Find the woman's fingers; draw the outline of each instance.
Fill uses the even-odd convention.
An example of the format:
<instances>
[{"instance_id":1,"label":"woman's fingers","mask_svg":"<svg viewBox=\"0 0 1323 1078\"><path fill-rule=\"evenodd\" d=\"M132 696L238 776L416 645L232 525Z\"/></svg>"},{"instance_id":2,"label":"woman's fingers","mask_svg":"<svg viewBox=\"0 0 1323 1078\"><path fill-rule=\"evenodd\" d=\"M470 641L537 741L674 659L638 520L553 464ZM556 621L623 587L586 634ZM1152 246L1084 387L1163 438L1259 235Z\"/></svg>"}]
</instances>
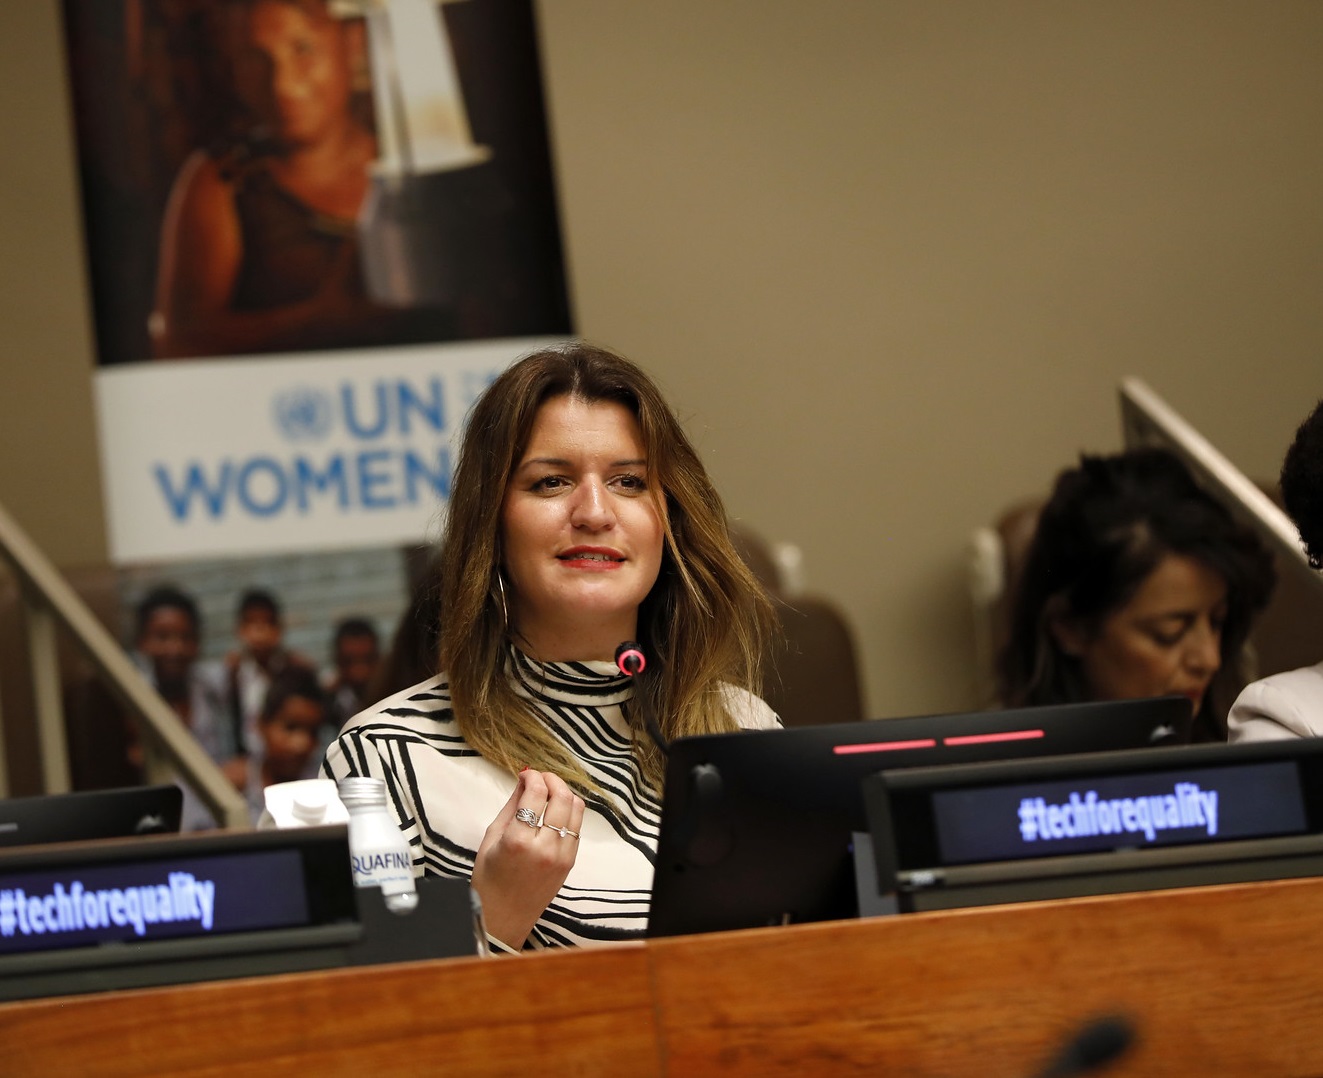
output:
<instances>
[{"instance_id":1,"label":"woman's fingers","mask_svg":"<svg viewBox=\"0 0 1323 1078\"><path fill-rule=\"evenodd\" d=\"M525 770L520 773L516 787L506 805L493 823L492 828L506 832L507 837L530 842L537 837L537 832L545 830L548 835L561 838L576 837L583 820L585 808L583 800L555 773ZM523 827L533 831L532 835L522 834Z\"/></svg>"},{"instance_id":2,"label":"woman's fingers","mask_svg":"<svg viewBox=\"0 0 1323 1078\"><path fill-rule=\"evenodd\" d=\"M561 838L577 838L584 814L584 802L564 781L554 774L546 773L543 778L548 790L548 800L543 820L546 829Z\"/></svg>"},{"instance_id":3,"label":"woman's fingers","mask_svg":"<svg viewBox=\"0 0 1323 1078\"><path fill-rule=\"evenodd\" d=\"M526 768L519 776L521 790L513 816L514 823L536 830L540 827L547 807L549 795L545 777L542 773Z\"/></svg>"},{"instance_id":4,"label":"woman's fingers","mask_svg":"<svg viewBox=\"0 0 1323 1078\"><path fill-rule=\"evenodd\" d=\"M507 801L486 829L485 846L488 841L495 841L505 834L512 824L524 826L525 822L520 813L535 812L534 823L540 818L541 807L545 802L545 795L534 792L530 794L528 787L528 777L537 774L526 769L517 776L516 785Z\"/></svg>"},{"instance_id":5,"label":"woman's fingers","mask_svg":"<svg viewBox=\"0 0 1323 1078\"><path fill-rule=\"evenodd\" d=\"M553 815L552 823L570 818L575 795L557 775L525 769L518 774L516 785L509 798L487 830L491 835L505 835L505 841L530 842L542 828L549 810Z\"/></svg>"},{"instance_id":6,"label":"woman's fingers","mask_svg":"<svg viewBox=\"0 0 1323 1078\"><path fill-rule=\"evenodd\" d=\"M487 829L484 847L494 842L530 850L540 850L542 856L566 865L573 864L577 851L571 847L561 848L552 844L559 839L578 839L585 813L585 803L560 777L550 772L539 772L526 769L520 773L515 787L506 803ZM539 838L545 838L547 845L538 845Z\"/></svg>"},{"instance_id":7,"label":"woman's fingers","mask_svg":"<svg viewBox=\"0 0 1323 1078\"><path fill-rule=\"evenodd\" d=\"M578 835L585 813L584 801L561 779L550 772L522 771L508 801L492 822L476 855L472 881L484 904L489 933L517 950L559 890L575 862L578 850Z\"/></svg>"},{"instance_id":8,"label":"woman's fingers","mask_svg":"<svg viewBox=\"0 0 1323 1078\"><path fill-rule=\"evenodd\" d=\"M524 772L517 777L517 782L510 796L490 825L488 829L490 831L503 829L514 817L516 812L520 805L520 800L524 793Z\"/></svg>"}]
</instances>

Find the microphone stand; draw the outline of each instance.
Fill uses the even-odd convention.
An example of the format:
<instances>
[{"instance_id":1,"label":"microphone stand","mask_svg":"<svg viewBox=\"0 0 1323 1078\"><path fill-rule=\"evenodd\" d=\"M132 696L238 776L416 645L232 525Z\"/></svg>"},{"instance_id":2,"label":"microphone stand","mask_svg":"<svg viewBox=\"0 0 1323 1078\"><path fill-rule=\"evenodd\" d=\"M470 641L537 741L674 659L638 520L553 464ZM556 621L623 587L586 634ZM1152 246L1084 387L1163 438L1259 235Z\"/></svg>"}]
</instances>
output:
<instances>
[{"instance_id":1,"label":"microphone stand","mask_svg":"<svg viewBox=\"0 0 1323 1078\"><path fill-rule=\"evenodd\" d=\"M650 706L650 700L641 690L642 686L636 680L646 667L647 660L640 644L633 641L627 641L620 644L615 650L615 662L620 671L635 680L635 697L644 726L653 741L665 756L669 755L669 743L663 735Z\"/></svg>"}]
</instances>

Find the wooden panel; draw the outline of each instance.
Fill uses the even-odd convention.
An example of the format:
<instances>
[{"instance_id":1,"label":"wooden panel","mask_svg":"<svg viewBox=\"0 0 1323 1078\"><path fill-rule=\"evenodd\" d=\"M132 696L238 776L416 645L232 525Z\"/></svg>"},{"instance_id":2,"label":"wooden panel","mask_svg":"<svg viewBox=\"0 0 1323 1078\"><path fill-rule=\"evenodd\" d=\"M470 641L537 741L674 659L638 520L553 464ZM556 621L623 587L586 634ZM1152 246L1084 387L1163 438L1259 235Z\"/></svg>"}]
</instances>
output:
<instances>
[{"instance_id":1,"label":"wooden panel","mask_svg":"<svg viewBox=\"0 0 1323 1078\"><path fill-rule=\"evenodd\" d=\"M1048 1056L1091 1016L1126 1012L1139 1028L1139 1044L1108 1075L1323 1075L1323 1024L1315 1020L1323 984L1316 940L1323 928L1323 880L1299 880L920 914L902 917L660 940L617 948L495 960L457 959L0 1004L0 1073L7 1075L319 1075L441 1070L456 1074L650 1075L971 1074L1019 1078L1036 1073Z\"/></svg>"},{"instance_id":2,"label":"wooden panel","mask_svg":"<svg viewBox=\"0 0 1323 1078\"><path fill-rule=\"evenodd\" d=\"M1123 1011L1136 1022L1140 1040L1110 1074L1323 1074L1323 1024L1317 1016L1323 981L1316 940L1323 926L1323 881L1306 880L1105 897L914 915L900 918L663 940L650 943L667 1073L678 1075L903 1074L909 1076L966 1074L1022 1076L1035 1073L1052 1051L1092 1016Z\"/></svg>"},{"instance_id":3,"label":"wooden panel","mask_svg":"<svg viewBox=\"0 0 1323 1078\"><path fill-rule=\"evenodd\" d=\"M167 1074L197 1078L215 1075L354 1075L440 1072L464 1076L541 1072L557 1075L656 1075L656 1039L644 948L633 946L591 952L550 954L503 960L458 959L288 975L0 1005L0 1073L10 1076Z\"/></svg>"}]
</instances>

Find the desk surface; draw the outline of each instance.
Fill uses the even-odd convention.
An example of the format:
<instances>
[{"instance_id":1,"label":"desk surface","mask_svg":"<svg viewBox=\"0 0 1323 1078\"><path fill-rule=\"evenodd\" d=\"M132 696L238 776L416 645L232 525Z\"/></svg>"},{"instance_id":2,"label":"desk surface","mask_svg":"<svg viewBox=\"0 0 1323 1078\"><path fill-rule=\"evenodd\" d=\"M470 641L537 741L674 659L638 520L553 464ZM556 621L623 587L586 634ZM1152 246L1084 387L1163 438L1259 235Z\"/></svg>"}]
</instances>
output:
<instances>
[{"instance_id":1,"label":"desk surface","mask_svg":"<svg viewBox=\"0 0 1323 1078\"><path fill-rule=\"evenodd\" d=\"M1108 1075L1190 1074L1323 1075L1323 1022L1316 1016L1323 994L1323 880L1309 879L1100 897L657 940L612 948L489 960L455 959L0 1004L0 1071L7 1075L365 1074L400 1068L418 1073L578 1075L1031 1075L1088 1017L1123 1012L1138 1026L1139 1042Z\"/></svg>"}]
</instances>

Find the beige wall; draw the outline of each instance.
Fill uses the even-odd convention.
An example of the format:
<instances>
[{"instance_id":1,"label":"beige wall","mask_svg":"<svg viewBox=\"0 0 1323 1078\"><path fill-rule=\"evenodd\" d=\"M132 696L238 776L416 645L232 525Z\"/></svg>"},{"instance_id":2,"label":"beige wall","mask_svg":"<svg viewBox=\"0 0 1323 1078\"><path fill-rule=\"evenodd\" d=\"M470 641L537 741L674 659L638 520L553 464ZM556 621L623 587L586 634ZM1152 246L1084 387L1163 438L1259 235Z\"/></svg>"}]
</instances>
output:
<instances>
[{"instance_id":1,"label":"beige wall","mask_svg":"<svg viewBox=\"0 0 1323 1078\"><path fill-rule=\"evenodd\" d=\"M872 714L957 709L973 701L971 630L962 572L966 535L1011 500L1038 490L1079 450L1119 447L1114 387L1123 374L1140 374L1252 475L1272 476L1292 428L1323 390L1323 5L1311 2L954 3L757 0L543 0L539 8L567 237L581 331L637 358L658 375L697 438L733 513L767 535L803 546L809 586L838 600L859 629ZM0 301L8 353L0 370L0 499L64 565L100 560L104 547L87 373L90 359L55 4L27 0L8 11L0 50L5 166L0 176Z\"/></svg>"},{"instance_id":2,"label":"beige wall","mask_svg":"<svg viewBox=\"0 0 1323 1078\"><path fill-rule=\"evenodd\" d=\"M103 521L90 387L91 341L81 256L81 227L72 154L72 138L56 0L27 0L7 6L0 41L0 204L0 374L0 501L60 565L87 564L105 559Z\"/></svg>"}]
</instances>

